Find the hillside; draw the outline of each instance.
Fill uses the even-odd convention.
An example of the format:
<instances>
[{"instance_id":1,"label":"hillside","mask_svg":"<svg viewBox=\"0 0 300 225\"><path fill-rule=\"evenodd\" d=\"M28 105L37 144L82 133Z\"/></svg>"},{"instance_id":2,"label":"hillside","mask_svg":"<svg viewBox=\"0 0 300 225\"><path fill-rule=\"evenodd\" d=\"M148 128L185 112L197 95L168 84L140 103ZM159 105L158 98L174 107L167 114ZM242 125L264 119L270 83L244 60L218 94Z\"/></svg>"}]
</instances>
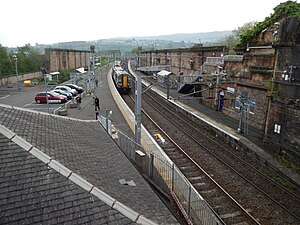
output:
<instances>
[{"instance_id":1,"label":"hillside","mask_svg":"<svg viewBox=\"0 0 300 225\"><path fill-rule=\"evenodd\" d=\"M182 42L180 41L188 42L192 42L199 43L200 40L202 43L211 42L215 42L233 33L231 32L233 31L214 31L216 32L212 32L192 33L185 33L166 35L155 36L137 37L133 37L137 40L162 40L167 41Z\"/></svg>"},{"instance_id":2,"label":"hillside","mask_svg":"<svg viewBox=\"0 0 300 225\"><path fill-rule=\"evenodd\" d=\"M108 39L102 39L91 41L74 41L57 43L50 45L39 44L34 47L38 48L42 52L44 52L44 48L55 48L68 49L85 50L89 50L91 45L95 46L97 51L116 51L127 52L140 47L144 49L164 49L185 48L192 47L196 43L201 42L204 46L208 45L217 44L224 38L232 33L232 31L218 31L214 32L193 33L181 34L176 34L155 36L131 37L127 38L123 37Z\"/></svg>"}]
</instances>

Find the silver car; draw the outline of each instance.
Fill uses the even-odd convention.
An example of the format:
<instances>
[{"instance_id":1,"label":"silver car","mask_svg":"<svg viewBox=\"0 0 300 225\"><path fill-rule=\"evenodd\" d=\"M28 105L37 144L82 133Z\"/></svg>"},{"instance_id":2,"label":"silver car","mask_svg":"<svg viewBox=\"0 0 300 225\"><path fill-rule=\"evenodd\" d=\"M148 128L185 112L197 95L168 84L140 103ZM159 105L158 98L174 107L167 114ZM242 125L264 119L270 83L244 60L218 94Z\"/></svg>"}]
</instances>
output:
<instances>
[{"instance_id":1,"label":"silver car","mask_svg":"<svg viewBox=\"0 0 300 225\"><path fill-rule=\"evenodd\" d=\"M72 99L72 93L59 89L56 89L52 90L52 91L61 95L62 95L66 96L68 100Z\"/></svg>"},{"instance_id":2,"label":"silver car","mask_svg":"<svg viewBox=\"0 0 300 225\"><path fill-rule=\"evenodd\" d=\"M60 90L66 91L70 93L74 96L76 96L78 94L76 90L71 88L67 86L61 85L62 86L57 86L53 89L55 90L59 89Z\"/></svg>"}]
</instances>

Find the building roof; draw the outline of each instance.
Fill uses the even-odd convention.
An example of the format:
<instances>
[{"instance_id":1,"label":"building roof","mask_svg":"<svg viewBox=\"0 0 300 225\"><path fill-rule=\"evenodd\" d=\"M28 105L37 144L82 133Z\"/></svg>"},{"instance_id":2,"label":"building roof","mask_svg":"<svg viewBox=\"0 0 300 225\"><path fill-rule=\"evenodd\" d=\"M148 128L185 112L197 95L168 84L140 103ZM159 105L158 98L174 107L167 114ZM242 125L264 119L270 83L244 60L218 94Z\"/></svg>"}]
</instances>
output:
<instances>
[{"instance_id":1,"label":"building roof","mask_svg":"<svg viewBox=\"0 0 300 225\"><path fill-rule=\"evenodd\" d=\"M22 224L29 224L46 222L50 224L55 224L65 222L71 224L128 224L133 223L135 219L144 224L179 224L172 214L138 172L107 133L97 121L72 119L0 104L0 209L0 223L5 224L22 222Z\"/></svg>"}]
</instances>

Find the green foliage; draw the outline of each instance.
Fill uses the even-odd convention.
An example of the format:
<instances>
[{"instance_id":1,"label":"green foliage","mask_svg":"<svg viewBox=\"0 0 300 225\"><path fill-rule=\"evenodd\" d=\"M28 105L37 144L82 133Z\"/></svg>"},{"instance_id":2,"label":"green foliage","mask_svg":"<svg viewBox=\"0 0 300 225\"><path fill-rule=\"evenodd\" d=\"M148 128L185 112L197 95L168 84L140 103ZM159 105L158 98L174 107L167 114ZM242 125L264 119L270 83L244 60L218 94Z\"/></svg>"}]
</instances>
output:
<instances>
[{"instance_id":1,"label":"green foliage","mask_svg":"<svg viewBox=\"0 0 300 225\"><path fill-rule=\"evenodd\" d=\"M14 69L14 65L12 60L7 52L7 50L6 48L1 46L1 43L0 46L0 77L8 76L9 75L15 73Z\"/></svg>"},{"instance_id":2,"label":"green foliage","mask_svg":"<svg viewBox=\"0 0 300 225\"><path fill-rule=\"evenodd\" d=\"M39 68L41 63L39 51L27 44L28 45L22 46L24 47L19 47L13 51L12 49L8 54L8 50L0 45L0 77L8 76L12 75L16 73L15 68L15 62L16 62L13 57L13 55L17 55L17 63L18 73L20 74L39 71Z\"/></svg>"},{"instance_id":3,"label":"green foliage","mask_svg":"<svg viewBox=\"0 0 300 225\"><path fill-rule=\"evenodd\" d=\"M228 46L229 52L229 54L233 54L235 46L239 43L240 39L240 37L242 34L247 32L253 28L257 23L257 22L252 21L254 22L249 22L245 24L241 27L239 27L236 29L232 31L232 34L227 36L222 40L217 44L219 44Z\"/></svg>"},{"instance_id":4,"label":"green foliage","mask_svg":"<svg viewBox=\"0 0 300 225\"><path fill-rule=\"evenodd\" d=\"M245 30L240 36L240 40L239 45L242 46L246 46L247 43L251 43L252 40L260 33L266 28L278 21L289 16L299 16L300 18L300 4L295 1L287 1L285 2L280 4L274 8L274 13L269 16L271 17L266 17L264 21L256 23L256 25Z\"/></svg>"},{"instance_id":5,"label":"green foliage","mask_svg":"<svg viewBox=\"0 0 300 225\"><path fill-rule=\"evenodd\" d=\"M26 73L39 71L40 63L41 65L40 59L39 52L28 44L20 48L19 46L17 49L17 53L16 53L18 60L18 67L19 73ZM15 54L12 51L11 55Z\"/></svg>"},{"instance_id":6,"label":"green foliage","mask_svg":"<svg viewBox=\"0 0 300 225\"><path fill-rule=\"evenodd\" d=\"M60 72L59 79L59 83L62 83L67 81L70 80L70 70L66 69L62 69L58 71Z\"/></svg>"}]
</instances>

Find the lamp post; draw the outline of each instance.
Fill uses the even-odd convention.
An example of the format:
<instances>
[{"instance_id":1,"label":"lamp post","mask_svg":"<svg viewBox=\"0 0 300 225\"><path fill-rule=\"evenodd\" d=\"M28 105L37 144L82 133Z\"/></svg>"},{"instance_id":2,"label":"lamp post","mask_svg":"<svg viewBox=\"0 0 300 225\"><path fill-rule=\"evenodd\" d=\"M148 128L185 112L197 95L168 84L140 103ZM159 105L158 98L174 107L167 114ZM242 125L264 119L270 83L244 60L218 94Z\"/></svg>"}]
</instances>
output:
<instances>
[{"instance_id":1,"label":"lamp post","mask_svg":"<svg viewBox=\"0 0 300 225\"><path fill-rule=\"evenodd\" d=\"M136 83L135 100L135 141L137 144L141 144L141 98L142 90L141 92L142 86L142 79L140 75L138 74L137 73L136 79Z\"/></svg>"},{"instance_id":2,"label":"lamp post","mask_svg":"<svg viewBox=\"0 0 300 225\"><path fill-rule=\"evenodd\" d=\"M47 75L48 73L46 69L45 68L41 68L41 70L44 76L45 86L46 101L47 105L47 111L49 114L49 106L48 97L48 93L47 88L48 90L47 83Z\"/></svg>"},{"instance_id":3,"label":"lamp post","mask_svg":"<svg viewBox=\"0 0 300 225\"><path fill-rule=\"evenodd\" d=\"M91 71L92 69L92 74L93 86L92 86L94 90L95 75L95 46L93 45L91 46L90 47L90 51L92 55L91 57L92 61L92 66Z\"/></svg>"},{"instance_id":4,"label":"lamp post","mask_svg":"<svg viewBox=\"0 0 300 225\"><path fill-rule=\"evenodd\" d=\"M19 81L18 77L18 73L17 62L18 62L17 55L15 54L13 55L13 59L15 62L15 67L16 73L17 87L19 91L20 89Z\"/></svg>"}]
</instances>

